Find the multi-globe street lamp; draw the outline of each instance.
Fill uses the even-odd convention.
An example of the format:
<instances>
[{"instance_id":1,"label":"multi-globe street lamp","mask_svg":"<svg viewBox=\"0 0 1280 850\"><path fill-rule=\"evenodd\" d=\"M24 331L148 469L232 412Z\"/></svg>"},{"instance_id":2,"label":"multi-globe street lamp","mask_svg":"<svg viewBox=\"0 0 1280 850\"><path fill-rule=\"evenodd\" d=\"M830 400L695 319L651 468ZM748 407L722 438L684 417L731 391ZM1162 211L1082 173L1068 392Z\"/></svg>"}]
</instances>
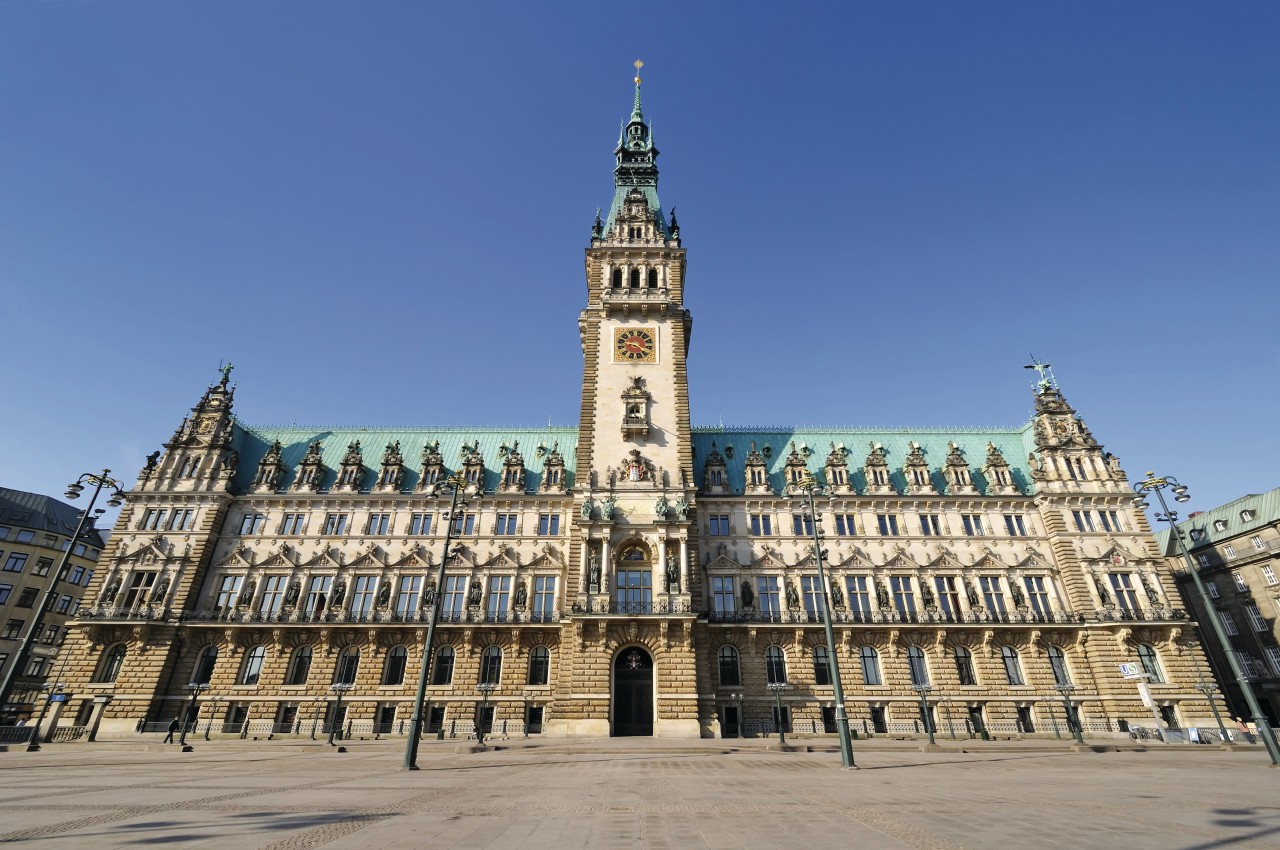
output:
<instances>
[{"instance_id":1,"label":"multi-globe street lamp","mask_svg":"<svg viewBox=\"0 0 1280 850\"><path fill-rule=\"evenodd\" d=\"M1071 692L1075 689L1074 685L1068 682L1058 682L1053 686L1062 696L1065 720L1069 731L1073 731L1076 743L1082 746L1086 743L1083 740L1081 724L1077 716L1073 722L1073 707L1070 697Z\"/></svg>"},{"instance_id":2,"label":"multi-globe street lamp","mask_svg":"<svg viewBox=\"0 0 1280 850\"><path fill-rule=\"evenodd\" d=\"M335 731L341 739L342 705L343 695L354 689L354 684L342 682L332 683L330 689L337 695L336 703L331 721L329 725L328 742L330 746L334 746Z\"/></svg>"},{"instance_id":3,"label":"multi-globe street lamp","mask_svg":"<svg viewBox=\"0 0 1280 850\"><path fill-rule=\"evenodd\" d=\"M780 746L786 744L785 735L785 723L782 711L781 698L782 691L789 689L789 685L785 682L769 682L766 686L768 690L774 693L776 702L776 710L775 715Z\"/></svg>"},{"instance_id":4,"label":"multi-globe street lamp","mask_svg":"<svg viewBox=\"0 0 1280 850\"><path fill-rule=\"evenodd\" d=\"M1156 519L1169 523L1171 537L1176 541L1201 601L1205 616L1212 628L1219 647L1241 691L1273 765L1280 766L1280 746L1268 719L1262 709L1247 675L1232 647L1223 625L1218 617L1212 616L1215 609L1198 569L1177 527L1178 514L1168 508L1164 493L1166 489L1172 490L1176 503L1189 501L1188 488L1172 476L1158 476L1149 471L1145 479L1134 484L1136 507L1147 507L1146 495L1155 493L1162 511L1155 514Z\"/></svg>"},{"instance_id":5,"label":"multi-globe street lamp","mask_svg":"<svg viewBox=\"0 0 1280 850\"><path fill-rule=\"evenodd\" d=\"M931 685L922 683L912 687L920 695L920 708L922 721L928 736L929 746L936 746L934 729L934 725L931 721L927 699L927 695L932 689Z\"/></svg>"},{"instance_id":6,"label":"multi-globe street lamp","mask_svg":"<svg viewBox=\"0 0 1280 850\"><path fill-rule=\"evenodd\" d=\"M212 696L210 699L210 705L206 722L206 727L204 733L204 741L210 741L211 727L217 713L219 703L225 698L221 696Z\"/></svg>"},{"instance_id":7,"label":"multi-globe street lamp","mask_svg":"<svg viewBox=\"0 0 1280 850\"><path fill-rule=\"evenodd\" d=\"M198 696L210 687L208 683L191 682L186 686L190 696L190 702L184 717L182 718L180 738L178 744L182 747L184 752L190 750L186 740L188 729L198 716L196 706Z\"/></svg>"},{"instance_id":8,"label":"multi-globe street lamp","mask_svg":"<svg viewBox=\"0 0 1280 850\"><path fill-rule=\"evenodd\" d=\"M318 724L323 712L324 698L317 696L312 699L315 709L313 718L313 722L310 733L310 740L316 740L316 733Z\"/></svg>"},{"instance_id":9,"label":"multi-globe street lamp","mask_svg":"<svg viewBox=\"0 0 1280 850\"><path fill-rule=\"evenodd\" d=\"M856 767L852 748L850 732L837 656L830 611L830 595L823 563L824 554L820 524L815 505L814 494L821 491L821 486L806 468L794 486L805 493L812 522L814 553L822 595L821 615L826 639L827 659L835 703L834 709L843 767L849 769Z\"/></svg>"},{"instance_id":10,"label":"multi-globe street lamp","mask_svg":"<svg viewBox=\"0 0 1280 850\"><path fill-rule=\"evenodd\" d=\"M484 745L485 720L488 697L498 687L497 683L491 682L483 682L477 685L477 689L482 693L482 701L476 721L476 733L477 743L480 747Z\"/></svg>"},{"instance_id":11,"label":"multi-globe street lamp","mask_svg":"<svg viewBox=\"0 0 1280 850\"><path fill-rule=\"evenodd\" d=\"M1206 682L1201 678L1195 686L1205 697L1209 704L1220 732L1222 744L1230 741L1223 721L1216 705L1215 693L1217 689L1216 685L1210 682Z\"/></svg>"}]
</instances>

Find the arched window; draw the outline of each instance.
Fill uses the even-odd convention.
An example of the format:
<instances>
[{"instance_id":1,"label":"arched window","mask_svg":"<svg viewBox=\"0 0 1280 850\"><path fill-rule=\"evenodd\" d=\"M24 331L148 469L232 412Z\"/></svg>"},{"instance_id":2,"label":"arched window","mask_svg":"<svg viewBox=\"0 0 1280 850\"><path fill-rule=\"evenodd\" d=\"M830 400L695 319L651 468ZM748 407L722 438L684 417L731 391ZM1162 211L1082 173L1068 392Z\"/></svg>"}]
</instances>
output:
<instances>
[{"instance_id":1,"label":"arched window","mask_svg":"<svg viewBox=\"0 0 1280 850\"><path fill-rule=\"evenodd\" d=\"M908 659L910 679L913 686L925 686L930 684L928 670L924 651L918 646L911 646L908 650Z\"/></svg>"},{"instance_id":2,"label":"arched window","mask_svg":"<svg viewBox=\"0 0 1280 850\"><path fill-rule=\"evenodd\" d=\"M1001 648L1001 654L1008 685L1024 685L1025 681L1023 675L1018 652L1014 647L1006 645Z\"/></svg>"},{"instance_id":3,"label":"arched window","mask_svg":"<svg viewBox=\"0 0 1280 850\"><path fill-rule=\"evenodd\" d=\"M633 289L638 289L641 284L641 274L639 268L633 268L630 272L629 286Z\"/></svg>"},{"instance_id":4,"label":"arched window","mask_svg":"<svg viewBox=\"0 0 1280 850\"><path fill-rule=\"evenodd\" d=\"M1066 685L1071 684L1071 680L1064 653L1062 649L1055 645L1050 645L1047 652L1054 680L1056 685Z\"/></svg>"},{"instance_id":5,"label":"arched window","mask_svg":"<svg viewBox=\"0 0 1280 850\"><path fill-rule=\"evenodd\" d=\"M502 663L502 652L499 646L492 645L485 648L482 655L479 684L489 683L497 684L500 680Z\"/></svg>"},{"instance_id":6,"label":"arched window","mask_svg":"<svg viewBox=\"0 0 1280 850\"><path fill-rule=\"evenodd\" d=\"M208 684L211 680L218 656L217 647L212 645L205 648L199 657L195 666L193 676L191 681L197 684Z\"/></svg>"},{"instance_id":7,"label":"arched window","mask_svg":"<svg viewBox=\"0 0 1280 850\"><path fill-rule=\"evenodd\" d=\"M785 659L785 655L780 647L776 645L772 645L766 649L766 666L767 682L771 684L776 683L786 683L787 679Z\"/></svg>"},{"instance_id":8,"label":"arched window","mask_svg":"<svg viewBox=\"0 0 1280 850\"><path fill-rule=\"evenodd\" d=\"M127 651L125 644L117 644L108 649L103 655L94 678L94 682L107 683L115 682L119 676Z\"/></svg>"},{"instance_id":9,"label":"arched window","mask_svg":"<svg viewBox=\"0 0 1280 850\"><path fill-rule=\"evenodd\" d=\"M816 685L828 685L832 684L830 662L828 650L825 646L814 647L812 652L813 660L814 676Z\"/></svg>"},{"instance_id":10,"label":"arched window","mask_svg":"<svg viewBox=\"0 0 1280 850\"><path fill-rule=\"evenodd\" d=\"M619 267L612 270L612 288L619 289L622 287L622 271Z\"/></svg>"},{"instance_id":11,"label":"arched window","mask_svg":"<svg viewBox=\"0 0 1280 850\"><path fill-rule=\"evenodd\" d=\"M306 685L313 656L312 646L301 646L296 649L291 657L285 680L285 685Z\"/></svg>"},{"instance_id":12,"label":"arched window","mask_svg":"<svg viewBox=\"0 0 1280 850\"><path fill-rule=\"evenodd\" d=\"M648 288L653 289L658 288L658 271L652 268L648 270L647 281Z\"/></svg>"},{"instance_id":13,"label":"arched window","mask_svg":"<svg viewBox=\"0 0 1280 850\"><path fill-rule=\"evenodd\" d=\"M954 658L959 684L964 685L977 685L972 653L967 647L959 646L954 649Z\"/></svg>"},{"instance_id":14,"label":"arched window","mask_svg":"<svg viewBox=\"0 0 1280 850\"><path fill-rule=\"evenodd\" d=\"M726 645L721 647L718 653L719 673L719 685L724 686L741 686L741 677L738 651L732 646Z\"/></svg>"},{"instance_id":15,"label":"arched window","mask_svg":"<svg viewBox=\"0 0 1280 850\"><path fill-rule=\"evenodd\" d=\"M1138 656L1144 670L1150 677L1150 681L1162 684L1165 680L1156 652L1150 644L1138 644L1137 649Z\"/></svg>"},{"instance_id":16,"label":"arched window","mask_svg":"<svg viewBox=\"0 0 1280 850\"><path fill-rule=\"evenodd\" d=\"M355 684L360 658L360 652L358 648L349 646L342 650L335 667L333 683L338 684Z\"/></svg>"},{"instance_id":17,"label":"arched window","mask_svg":"<svg viewBox=\"0 0 1280 850\"><path fill-rule=\"evenodd\" d=\"M245 685L258 685L266 652L265 646L259 645L251 649L246 653L238 680L238 684Z\"/></svg>"},{"instance_id":18,"label":"arched window","mask_svg":"<svg viewBox=\"0 0 1280 850\"><path fill-rule=\"evenodd\" d=\"M436 652L435 663L432 672L432 685L447 685L451 684L454 666L455 652L451 646L443 646Z\"/></svg>"},{"instance_id":19,"label":"arched window","mask_svg":"<svg viewBox=\"0 0 1280 850\"><path fill-rule=\"evenodd\" d=\"M534 648L530 655L527 684L532 685L546 685L549 681L549 649L543 645Z\"/></svg>"},{"instance_id":20,"label":"arched window","mask_svg":"<svg viewBox=\"0 0 1280 850\"><path fill-rule=\"evenodd\" d=\"M863 681L864 685L882 685L882 679L878 654L872 646L861 646L860 651L860 657Z\"/></svg>"},{"instance_id":21,"label":"arched window","mask_svg":"<svg viewBox=\"0 0 1280 850\"><path fill-rule=\"evenodd\" d=\"M396 646L389 651L385 660L382 681L382 685L400 685L404 682L407 659L407 649L403 646Z\"/></svg>"}]
</instances>

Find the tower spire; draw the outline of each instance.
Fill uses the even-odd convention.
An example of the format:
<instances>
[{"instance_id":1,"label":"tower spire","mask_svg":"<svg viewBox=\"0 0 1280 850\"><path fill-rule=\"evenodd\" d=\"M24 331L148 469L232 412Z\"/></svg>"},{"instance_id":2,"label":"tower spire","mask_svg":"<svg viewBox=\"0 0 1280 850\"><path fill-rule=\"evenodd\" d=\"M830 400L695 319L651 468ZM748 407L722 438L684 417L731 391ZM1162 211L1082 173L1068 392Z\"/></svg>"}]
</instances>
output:
<instances>
[{"instance_id":1,"label":"tower spire","mask_svg":"<svg viewBox=\"0 0 1280 850\"><path fill-rule=\"evenodd\" d=\"M634 78L635 89L632 114L622 127L615 153L617 164L614 170L614 196L604 223L603 234L611 233L616 220L628 196L635 192L643 194L649 213L663 238L669 237L670 232L657 195L658 170L656 164L658 149L653 145L652 126L643 116L640 90L642 82L640 71L644 64L640 59L633 63L636 72Z\"/></svg>"},{"instance_id":2,"label":"tower spire","mask_svg":"<svg viewBox=\"0 0 1280 850\"><path fill-rule=\"evenodd\" d=\"M641 87L642 79L639 73L644 64L642 60L637 59L633 64L636 69L636 74L634 78L635 90L633 112L631 118L632 121L643 121L641 102Z\"/></svg>"}]
</instances>

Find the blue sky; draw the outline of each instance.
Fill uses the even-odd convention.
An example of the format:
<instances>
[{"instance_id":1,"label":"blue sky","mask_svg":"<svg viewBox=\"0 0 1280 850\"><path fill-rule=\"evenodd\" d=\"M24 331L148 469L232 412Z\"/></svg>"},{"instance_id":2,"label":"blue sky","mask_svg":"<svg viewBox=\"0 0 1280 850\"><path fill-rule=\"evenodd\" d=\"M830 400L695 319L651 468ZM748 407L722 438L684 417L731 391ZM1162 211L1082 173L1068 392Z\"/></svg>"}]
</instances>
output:
<instances>
[{"instance_id":1,"label":"blue sky","mask_svg":"<svg viewBox=\"0 0 1280 850\"><path fill-rule=\"evenodd\" d=\"M632 60L642 57L646 114L654 120L664 206L677 205L689 261L688 305L695 317L689 377L695 425L1015 426L1031 414L1029 352L1053 363L1064 392L1134 479L1152 468L1191 484L1194 510L1280 485L1274 438L1280 173L1277 3L420 4L406 1L10 2L0 4L0 312L10 367L1 374L0 484L57 495L80 472L109 466L131 482L144 457L170 435L226 358L236 363L237 413L251 424L494 425L577 424L581 366L575 318L585 299L581 257L595 210L610 199L613 142L631 103Z\"/></svg>"}]
</instances>

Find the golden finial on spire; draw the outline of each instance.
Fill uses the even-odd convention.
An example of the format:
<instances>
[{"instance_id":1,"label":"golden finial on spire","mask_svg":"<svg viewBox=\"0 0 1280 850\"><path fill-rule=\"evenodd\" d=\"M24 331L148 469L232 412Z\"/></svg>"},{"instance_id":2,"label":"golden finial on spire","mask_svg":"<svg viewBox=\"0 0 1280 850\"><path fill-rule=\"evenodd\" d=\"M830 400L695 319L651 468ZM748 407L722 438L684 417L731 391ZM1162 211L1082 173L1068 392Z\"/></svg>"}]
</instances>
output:
<instances>
[{"instance_id":1,"label":"golden finial on spire","mask_svg":"<svg viewBox=\"0 0 1280 850\"><path fill-rule=\"evenodd\" d=\"M633 63L636 70L636 75L634 79L635 84L638 86L641 84L642 80L639 73L644 64L642 60L637 60Z\"/></svg>"}]
</instances>

